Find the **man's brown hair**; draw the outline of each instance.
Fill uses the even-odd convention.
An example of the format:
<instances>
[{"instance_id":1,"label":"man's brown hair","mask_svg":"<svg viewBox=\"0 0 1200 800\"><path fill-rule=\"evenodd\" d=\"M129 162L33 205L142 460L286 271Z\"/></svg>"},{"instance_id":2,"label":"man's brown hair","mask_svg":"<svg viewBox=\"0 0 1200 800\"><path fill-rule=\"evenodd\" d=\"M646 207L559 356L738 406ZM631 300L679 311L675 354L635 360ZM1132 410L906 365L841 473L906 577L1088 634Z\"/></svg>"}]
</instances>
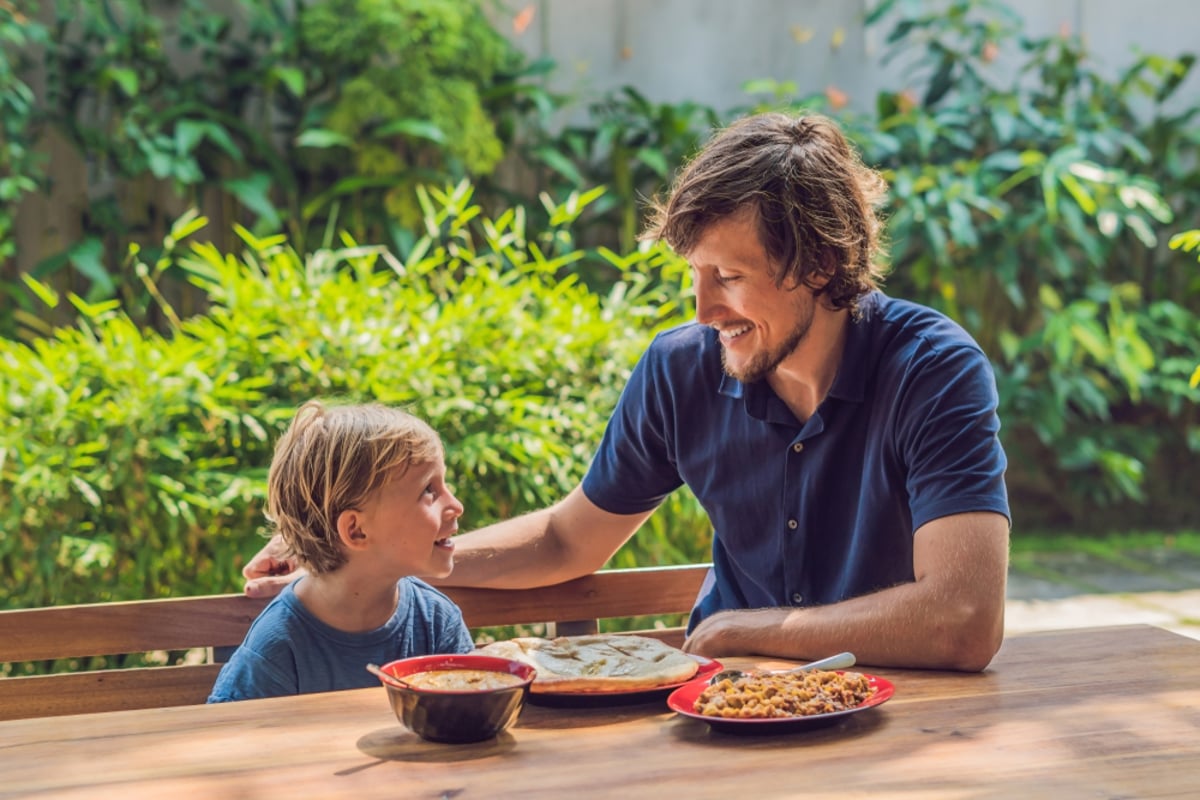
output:
<instances>
[{"instance_id":1,"label":"man's brown hair","mask_svg":"<svg viewBox=\"0 0 1200 800\"><path fill-rule=\"evenodd\" d=\"M835 308L856 308L857 300L880 284L885 269L877 262L882 255L881 223L876 211L887 193L884 178L865 164L834 121L811 112L797 116L773 112L746 117L721 130L682 171L666 201L653 200L649 225L642 239L664 240L685 258L711 224L748 208L754 212L759 238L776 271L776 284L807 285L819 296L824 295Z\"/></svg>"},{"instance_id":2,"label":"man's brown hair","mask_svg":"<svg viewBox=\"0 0 1200 800\"><path fill-rule=\"evenodd\" d=\"M314 575L331 572L346 562L337 527L338 516L344 511L358 509L399 469L402 473L415 464L434 462L443 455L440 439L429 425L401 410L377 404L329 406L314 400L304 403L277 444L269 472L267 517L290 550Z\"/></svg>"}]
</instances>

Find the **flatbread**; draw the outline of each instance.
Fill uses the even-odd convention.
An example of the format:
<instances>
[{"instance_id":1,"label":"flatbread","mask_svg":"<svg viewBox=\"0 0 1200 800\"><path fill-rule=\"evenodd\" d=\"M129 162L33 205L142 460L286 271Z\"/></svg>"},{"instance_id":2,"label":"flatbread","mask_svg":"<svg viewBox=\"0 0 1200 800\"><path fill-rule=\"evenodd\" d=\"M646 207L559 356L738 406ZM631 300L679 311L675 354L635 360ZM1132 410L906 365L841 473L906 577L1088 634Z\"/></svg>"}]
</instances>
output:
<instances>
[{"instance_id":1,"label":"flatbread","mask_svg":"<svg viewBox=\"0 0 1200 800\"><path fill-rule=\"evenodd\" d=\"M699 662L681 651L653 638L633 635L597 634L549 639L533 637L519 637L486 645L479 649L480 653L521 661L534 667L538 672L529 690L536 693L626 691L647 690L686 681L699 670Z\"/></svg>"}]
</instances>

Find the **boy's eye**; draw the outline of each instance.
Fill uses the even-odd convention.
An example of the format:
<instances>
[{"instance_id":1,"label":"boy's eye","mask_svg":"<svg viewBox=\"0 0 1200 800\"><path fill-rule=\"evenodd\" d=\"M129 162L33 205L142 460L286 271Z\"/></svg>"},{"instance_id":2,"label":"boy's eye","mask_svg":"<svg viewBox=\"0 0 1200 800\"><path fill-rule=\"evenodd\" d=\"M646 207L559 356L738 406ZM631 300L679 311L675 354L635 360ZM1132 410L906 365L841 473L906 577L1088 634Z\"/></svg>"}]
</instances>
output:
<instances>
[{"instance_id":1,"label":"boy's eye","mask_svg":"<svg viewBox=\"0 0 1200 800\"><path fill-rule=\"evenodd\" d=\"M436 494L436 490L433 484L429 484L424 488L423 493L432 495Z\"/></svg>"}]
</instances>

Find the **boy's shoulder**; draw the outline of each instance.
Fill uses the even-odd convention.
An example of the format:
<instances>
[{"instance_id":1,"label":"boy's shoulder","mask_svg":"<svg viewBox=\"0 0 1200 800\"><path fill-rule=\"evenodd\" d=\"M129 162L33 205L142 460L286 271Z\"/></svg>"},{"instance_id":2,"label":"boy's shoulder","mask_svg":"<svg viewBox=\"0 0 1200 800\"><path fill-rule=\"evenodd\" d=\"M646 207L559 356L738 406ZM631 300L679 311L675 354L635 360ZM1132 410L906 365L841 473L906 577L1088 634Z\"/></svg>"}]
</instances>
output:
<instances>
[{"instance_id":1,"label":"boy's shoulder","mask_svg":"<svg viewBox=\"0 0 1200 800\"><path fill-rule=\"evenodd\" d=\"M296 626L303 626L308 612L295 594L294 584L289 584L261 611L248 630L243 645L253 643L253 647L260 652L273 645L286 645L293 640Z\"/></svg>"},{"instance_id":2,"label":"boy's shoulder","mask_svg":"<svg viewBox=\"0 0 1200 800\"><path fill-rule=\"evenodd\" d=\"M453 601L443 592L421 579L412 576L408 576L400 579L399 583L401 591L400 603L406 605L429 608L448 607L458 608Z\"/></svg>"}]
</instances>

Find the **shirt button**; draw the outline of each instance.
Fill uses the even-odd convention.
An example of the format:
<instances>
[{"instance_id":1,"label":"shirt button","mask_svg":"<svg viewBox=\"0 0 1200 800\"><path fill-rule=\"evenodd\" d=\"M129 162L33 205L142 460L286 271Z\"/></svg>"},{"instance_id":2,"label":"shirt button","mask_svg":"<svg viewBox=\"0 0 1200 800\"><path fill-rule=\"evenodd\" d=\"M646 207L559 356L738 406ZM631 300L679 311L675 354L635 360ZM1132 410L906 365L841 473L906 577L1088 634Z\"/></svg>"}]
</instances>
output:
<instances>
[{"instance_id":1,"label":"shirt button","mask_svg":"<svg viewBox=\"0 0 1200 800\"><path fill-rule=\"evenodd\" d=\"M791 598L793 603L797 605L801 604L803 602L803 598L802 594L798 593L793 593Z\"/></svg>"},{"instance_id":2,"label":"shirt button","mask_svg":"<svg viewBox=\"0 0 1200 800\"><path fill-rule=\"evenodd\" d=\"M787 523L788 528L794 530L798 528L798 524L797 520L793 519L789 519Z\"/></svg>"},{"instance_id":3,"label":"shirt button","mask_svg":"<svg viewBox=\"0 0 1200 800\"><path fill-rule=\"evenodd\" d=\"M799 453L803 451L804 447L803 443L797 442L792 445L792 448L795 453Z\"/></svg>"}]
</instances>

